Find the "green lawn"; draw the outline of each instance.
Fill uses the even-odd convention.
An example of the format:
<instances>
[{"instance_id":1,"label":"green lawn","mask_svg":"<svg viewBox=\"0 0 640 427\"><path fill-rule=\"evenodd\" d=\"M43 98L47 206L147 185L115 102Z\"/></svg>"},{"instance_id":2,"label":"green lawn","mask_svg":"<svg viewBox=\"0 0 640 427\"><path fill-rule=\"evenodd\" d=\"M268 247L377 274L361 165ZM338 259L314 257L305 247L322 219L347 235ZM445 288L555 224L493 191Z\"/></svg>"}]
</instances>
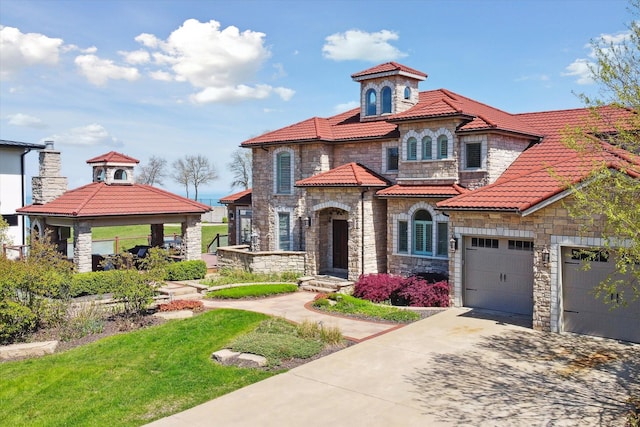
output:
<instances>
[{"instance_id":1,"label":"green lawn","mask_svg":"<svg viewBox=\"0 0 640 427\"><path fill-rule=\"evenodd\" d=\"M0 364L0 419L3 425L22 426L104 425L115 426L137 426L186 409L273 375L265 371L219 366L211 360L211 353L225 347L232 340L258 326L268 316L256 313L233 310L214 310L189 319L172 321L159 326L111 337L62 353L35 359Z\"/></svg>"},{"instance_id":2,"label":"green lawn","mask_svg":"<svg viewBox=\"0 0 640 427\"><path fill-rule=\"evenodd\" d=\"M150 233L150 225L135 225L131 226L96 227L92 229L92 240L112 239L117 236L120 240L120 246L121 250L126 250L138 245L148 245L147 237ZM228 235L228 224L217 224L215 225L202 225L202 252L206 252L207 246L215 237L217 234ZM164 230L165 238L172 238L174 233L181 236L181 227L178 225L165 225Z\"/></svg>"},{"instance_id":3,"label":"green lawn","mask_svg":"<svg viewBox=\"0 0 640 427\"><path fill-rule=\"evenodd\" d=\"M207 293L206 297L216 299L232 299L253 298L297 292L299 287L295 284L274 283L272 284L263 284L240 286L212 291Z\"/></svg>"}]
</instances>

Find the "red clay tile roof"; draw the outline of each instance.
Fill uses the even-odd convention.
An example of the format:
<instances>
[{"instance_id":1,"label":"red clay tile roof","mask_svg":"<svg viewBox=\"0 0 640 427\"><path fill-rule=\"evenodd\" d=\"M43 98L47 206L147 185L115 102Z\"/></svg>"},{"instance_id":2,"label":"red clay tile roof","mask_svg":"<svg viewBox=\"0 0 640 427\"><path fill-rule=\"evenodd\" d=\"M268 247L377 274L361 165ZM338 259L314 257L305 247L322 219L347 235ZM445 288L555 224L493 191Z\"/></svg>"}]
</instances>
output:
<instances>
[{"instance_id":1,"label":"red clay tile roof","mask_svg":"<svg viewBox=\"0 0 640 427\"><path fill-rule=\"evenodd\" d=\"M225 204L251 204L252 189L247 189L242 191L235 193L220 199L220 203Z\"/></svg>"},{"instance_id":2,"label":"red clay tile roof","mask_svg":"<svg viewBox=\"0 0 640 427\"><path fill-rule=\"evenodd\" d=\"M92 183L66 192L51 202L41 205L32 204L16 210L16 212L27 214L40 214L52 216L79 217L89 217L137 215L173 214L186 213L196 214L210 211L211 207L152 186L139 184L127 185L108 185L104 183Z\"/></svg>"},{"instance_id":3,"label":"red clay tile roof","mask_svg":"<svg viewBox=\"0 0 640 427\"><path fill-rule=\"evenodd\" d=\"M296 186L301 187L309 187L320 186L333 187L337 186L341 187L348 186L384 187L389 185L389 181L362 165L352 162L327 171L296 182Z\"/></svg>"},{"instance_id":4,"label":"red clay tile roof","mask_svg":"<svg viewBox=\"0 0 640 427\"><path fill-rule=\"evenodd\" d=\"M383 73L398 72L402 72L411 74L422 77L421 80L424 80L428 75L420 71L403 65L395 62L387 62L359 72L352 74L351 77L355 79L361 77L373 75Z\"/></svg>"},{"instance_id":5,"label":"red clay tile roof","mask_svg":"<svg viewBox=\"0 0 640 427\"><path fill-rule=\"evenodd\" d=\"M139 163L139 160L114 151L112 151L107 153L93 158L86 161L86 163L90 164L95 163L103 163L107 162L118 163L131 163L135 164Z\"/></svg>"},{"instance_id":6,"label":"red clay tile roof","mask_svg":"<svg viewBox=\"0 0 640 427\"><path fill-rule=\"evenodd\" d=\"M625 171L630 177L640 178L640 157L634 155L605 143L602 143L603 150L589 153L577 153L566 147L559 157L554 157L558 150L553 146L546 153L543 147L546 141L522 154L520 157L527 157L526 161L520 162L533 167L525 170L522 164L516 166L518 173L508 170L508 179L502 177L494 183L471 192L437 203L438 207L447 210L504 210L522 213L562 193L572 185L578 183L588 177L589 173L601 166ZM536 148L536 153L528 153Z\"/></svg>"},{"instance_id":7,"label":"red clay tile roof","mask_svg":"<svg viewBox=\"0 0 640 427\"><path fill-rule=\"evenodd\" d=\"M539 138L541 134L540 130L523 120L519 117L455 93L445 89L432 90L434 91L421 92L419 102L416 106L402 113L396 114L389 118L391 122L410 120L435 118L439 117L456 116L467 118L469 122L458 128L458 132L469 132L483 130L499 130L520 133L532 137Z\"/></svg>"},{"instance_id":8,"label":"red clay tile roof","mask_svg":"<svg viewBox=\"0 0 640 427\"><path fill-rule=\"evenodd\" d=\"M467 193L469 192L469 190L456 184L448 185L400 185L398 184L379 191L375 194L384 197L452 197Z\"/></svg>"},{"instance_id":9,"label":"red clay tile roof","mask_svg":"<svg viewBox=\"0 0 640 427\"><path fill-rule=\"evenodd\" d=\"M242 145L247 146L276 143L292 143L321 141L332 142L379 138L394 139L400 138L396 125L383 120L364 122L360 122L360 109L356 108L326 119L315 117L244 141Z\"/></svg>"}]
</instances>

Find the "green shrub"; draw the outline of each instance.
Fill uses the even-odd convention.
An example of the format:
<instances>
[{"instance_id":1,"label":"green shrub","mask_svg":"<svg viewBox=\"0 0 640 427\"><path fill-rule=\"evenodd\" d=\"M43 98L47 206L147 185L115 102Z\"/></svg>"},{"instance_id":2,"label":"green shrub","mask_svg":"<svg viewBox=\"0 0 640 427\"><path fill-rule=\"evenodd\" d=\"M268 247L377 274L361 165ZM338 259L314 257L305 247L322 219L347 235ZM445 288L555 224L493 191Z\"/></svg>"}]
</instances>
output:
<instances>
[{"instance_id":1,"label":"green shrub","mask_svg":"<svg viewBox=\"0 0 640 427\"><path fill-rule=\"evenodd\" d=\"M202 282L210 286L217 286L229 284L246 283L282 282L296 282L301 275L298 273L291 272L273 273L255 273L240 269L223 268L216 277L207 280Z\"/></svg>"},{"instance_id":2,"label":"green shrub","mask_svg":"<svg viewBox=\"0 0 640 427\"><path fill-rule=\"evenodd\" d=\"M134 270L117 270L116 273L118 282L112 294L114 299L121 300L124 305L124 313L128 315L133 315L141 313L151 304L157 286L156 282L150 281L146 275Z\"/></svg>"},{"instance_id":3,"label":"green shrub","mask_svg":"<svg viewBox=\"0 0 640 427\"><path fill-rule=\"evenodd\" d=\"M195 280L205 278L207 271L207 267L205 262L201 260L192 260L190 261L182 261L169 264L166 268L165 280L177 281L182 280Z\"/></svg>"},{"instance_id":4,"label":"green shrub","mask_svg":"<svg viewBox=\"0 0 640 427\"><path fill-rule=\"evenodd\" d=\"M337 302L334 304L329 303L324 297L313 302L313 306L322 310L344 314L358 317L362 317L401 323L406 323L419 320L420 315L414 312L389 306L376 305L369 301L342 294L329 294L328 298Z\"/></svg>"},{"instance_id":5,"label":"green shrub","mask_svg":"<svg viewBox=\"0 0 640 427\"><path fill-rule=\"evenodd\" d=\"M37 324L37 316L29 307L13 301L3 299L0 303L0 343L10 343L30 332L36 328Z\"/></svg>"},{"instance_id":6,"label":"green shrub","mask_svg":"<svg viewBox=\"0 0 640 427\"><path fill-rule=\"evenodd\" d=\"M72 297L87 295L102 295L113 292L113 291L117 286L119 277L117 270L110 270L108 271L103 271L79 273L73 275L69 292Z\"/></svg>"}]
</instances>

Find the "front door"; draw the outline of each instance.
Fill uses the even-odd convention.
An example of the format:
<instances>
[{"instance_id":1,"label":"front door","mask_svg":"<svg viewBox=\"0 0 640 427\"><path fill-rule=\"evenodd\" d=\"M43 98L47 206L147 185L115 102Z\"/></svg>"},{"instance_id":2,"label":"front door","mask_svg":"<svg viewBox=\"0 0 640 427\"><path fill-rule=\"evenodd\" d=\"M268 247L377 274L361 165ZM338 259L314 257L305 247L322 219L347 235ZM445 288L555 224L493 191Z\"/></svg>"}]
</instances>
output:
<instances>
[{"instance_id":1,"label":"front door","mask_svg":"<svg viewBox=\"0 0 640 427\"><path fill-rule=\"evenodd\" d=\"M334 220L332 221L333 225L333 268L340 269L348 269L348 224L346 220Z\"/></svg>"}]
</instances>

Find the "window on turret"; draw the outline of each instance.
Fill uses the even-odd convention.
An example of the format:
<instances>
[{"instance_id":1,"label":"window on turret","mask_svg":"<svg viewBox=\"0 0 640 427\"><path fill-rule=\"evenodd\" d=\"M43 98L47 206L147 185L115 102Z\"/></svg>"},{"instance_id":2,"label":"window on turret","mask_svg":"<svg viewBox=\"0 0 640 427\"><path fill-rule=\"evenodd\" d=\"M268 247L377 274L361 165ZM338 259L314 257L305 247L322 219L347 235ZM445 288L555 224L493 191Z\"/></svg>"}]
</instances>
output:
<instances>
[{"instance_id":1,"label":"window on turret","mask_svg":"<svg viewBox=\"0 0 640 427\"><path fill-rule=\"evenodd\" d=\"M367 91L366 96L366 115L369 116L376 115L377 113L377 97L375 89L371 89Z\"/></svg>"},{"instance_id":2,"label":"window on turret","mask_svg":"<svg viewBox=\"0 0 640 427\"><path fill-rule=\"evenodd\" d=\"M404 99L406 100L410 99L411 95L411 91L410 87L406 86L404 90Z\"/></svg>"},{"instance_id":3,"label":"window on turret","mask_svg":"<svg viewBox=\"0 0 640 427\"><path fill-rule=\"evenodd\" d=\"M407 160L416 160L417 158L417 142L416 138L412 137L410 137L407 141Z\"/></svg>"},{"instance_id":4,"label":"window on turret","mask_svg":"<svg viewBox=\"0 0 640 427\"><path fill-rule=\"evenodd\" d=\"M391 88L387 86L386 86L382 89L381 93L382 103L382 114L389 113L393 112L392 111L392 103Z\"/></svg>"},{"instance_id":5,"label":"window on turret","mask_svg":"<svg viewBox=\"0 0 640 427\"><path fill-rule=\"evenodd\" d=\"M281 194L291 194L292 174L292 168L291 153L287 151L284 151L277 154L276 161L276 193Z\"/></svg>"},{"instance_id":6,"label":"window on turret","mask_svg":"<svg viewBox=\"0 0 640 427\"><path fill-rule=\"evenodd\" d=\"M114 180L126 181L127 179L127 175L126 171L122 169L117 169L114 175Z\"/></svg>"}]
</instances>

